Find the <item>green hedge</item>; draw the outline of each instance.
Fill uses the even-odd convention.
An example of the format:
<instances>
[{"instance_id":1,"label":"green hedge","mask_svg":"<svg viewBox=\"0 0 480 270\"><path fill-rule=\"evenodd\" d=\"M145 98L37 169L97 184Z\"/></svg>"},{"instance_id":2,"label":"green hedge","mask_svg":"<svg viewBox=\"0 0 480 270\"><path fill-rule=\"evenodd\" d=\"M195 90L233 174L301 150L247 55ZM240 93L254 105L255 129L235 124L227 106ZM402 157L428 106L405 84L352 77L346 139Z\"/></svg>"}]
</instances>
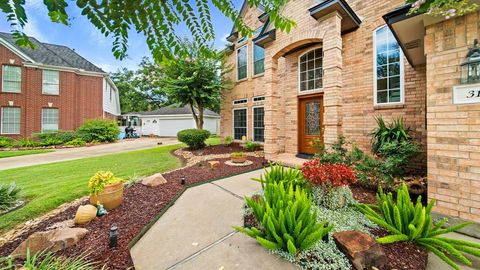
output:
<instances>
[{"instance_id":1,"label":"green hedge","mask_svg":"<svg viewBox=\"0 0 480 270\"><path fill-rule=\"evenodd\" d=\"M88 120L79 128L77 132L80 138L87 142L97 141L98 142L113 142L117 140L120 131L117 122L112 120L104 119L94 119L92 120Z\"/></svg>"},{"instance_id":2,"label":"green hedge","mask_svg":"<svg viewBox=\"0 0 480 270\"><path fill-rule=\"evenodd\" d=\"M177 136L178 140L188 145L190 149L198 149L202 148L206 146L205 141L205 140L209 138L210 134L210 132L206 130L196 129L187 129L181 131L177 133Z\"/></svg>"}]
</instances>

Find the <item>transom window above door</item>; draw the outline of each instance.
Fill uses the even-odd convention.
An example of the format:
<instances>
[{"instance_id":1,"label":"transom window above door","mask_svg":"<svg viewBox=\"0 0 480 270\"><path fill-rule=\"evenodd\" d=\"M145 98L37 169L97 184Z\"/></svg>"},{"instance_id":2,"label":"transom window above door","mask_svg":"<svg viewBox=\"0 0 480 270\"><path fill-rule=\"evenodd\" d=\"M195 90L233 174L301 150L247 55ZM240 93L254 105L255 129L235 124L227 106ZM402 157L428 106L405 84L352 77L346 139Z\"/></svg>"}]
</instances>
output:
<instances>
[{"instance_id":1,"label":"transom window above door","mask_svg":"<svg viewBox=\"0 0 480 270\"><path fill-rule=\"evenodd\" d=\"M307 52L300 56L299 61L299 91L309 91L321 89L323 86L323 52L322 48L318 48Z\"/></svg>"},{"instance_id":2,"label":"transom window above door","mask_svg":"<svg viewBox=\"0 0 480 270\"><path fill-rule=\"evenodd\" d=\"M390 30L386 25L374 31L374 46L375 58L374 63L375 85L375 104L391 104L402 103L404 94L403 87L403 57L397 41Z\"/></svg>"}]
</instances>

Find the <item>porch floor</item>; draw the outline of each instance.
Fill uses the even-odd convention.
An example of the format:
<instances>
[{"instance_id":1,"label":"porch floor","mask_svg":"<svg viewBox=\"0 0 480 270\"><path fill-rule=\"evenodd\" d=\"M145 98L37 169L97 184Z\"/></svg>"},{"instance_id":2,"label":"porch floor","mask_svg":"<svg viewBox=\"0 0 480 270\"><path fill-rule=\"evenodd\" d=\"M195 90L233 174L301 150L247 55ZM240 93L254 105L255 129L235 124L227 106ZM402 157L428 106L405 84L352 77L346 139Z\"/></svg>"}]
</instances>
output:
<instances>
[{"instance_id":1,"label":"porch floor","mask_svg":"<svg viewBox=\"0 0 480 270\"><path fill-rule=\"evenodd\" d=\"M295 154L289 153L282 153L278 154L274 157L269 159L270 161L282 164L282 165L292 167L296 167L301 168L304 162L308 161L308 159L298 158Z\"/></svg>"}]
</instances>

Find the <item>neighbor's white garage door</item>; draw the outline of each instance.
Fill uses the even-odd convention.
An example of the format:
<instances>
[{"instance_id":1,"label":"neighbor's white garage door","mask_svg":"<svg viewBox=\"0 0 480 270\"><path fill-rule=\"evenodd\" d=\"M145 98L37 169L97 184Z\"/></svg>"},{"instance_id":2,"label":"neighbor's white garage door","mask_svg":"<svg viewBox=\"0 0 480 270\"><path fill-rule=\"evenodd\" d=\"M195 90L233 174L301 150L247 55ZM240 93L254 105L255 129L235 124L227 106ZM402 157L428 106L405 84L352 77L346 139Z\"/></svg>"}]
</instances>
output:
<instances>
[{"instance_id":1,"label":"neighbor's white garage door","mask_svg":"<svg viewBox=\"0 0 480 270\"><path fill-rule=\"evenodd\" d=\"M195 127L194 120L192 119L176 119L172 120L168 119L161 119L159 122L159 132L158 136L176 136L179 131L186 129L190 129Z\"/></svg>"}]
</instances>

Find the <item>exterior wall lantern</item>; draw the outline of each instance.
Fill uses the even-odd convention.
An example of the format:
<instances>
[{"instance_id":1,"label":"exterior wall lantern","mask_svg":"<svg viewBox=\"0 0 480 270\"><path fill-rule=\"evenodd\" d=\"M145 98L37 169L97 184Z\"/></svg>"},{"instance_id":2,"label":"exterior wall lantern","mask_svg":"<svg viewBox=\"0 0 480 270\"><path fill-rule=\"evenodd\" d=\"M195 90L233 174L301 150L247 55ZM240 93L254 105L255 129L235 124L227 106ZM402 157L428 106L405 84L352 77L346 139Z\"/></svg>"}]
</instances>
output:
<instances>
[{"instance_id":1,"label":"exterior wall lantern","mask_svg":"<svg viewBox=\"0 0 480 270\"><path fill-rule=\"evenodd\" d=\"M480 49L478 39L475 39L473 47L469 49L467 54L466 59L461 65L461 84L469 84L480 83Z\"/></svg>"}]
</instances>

